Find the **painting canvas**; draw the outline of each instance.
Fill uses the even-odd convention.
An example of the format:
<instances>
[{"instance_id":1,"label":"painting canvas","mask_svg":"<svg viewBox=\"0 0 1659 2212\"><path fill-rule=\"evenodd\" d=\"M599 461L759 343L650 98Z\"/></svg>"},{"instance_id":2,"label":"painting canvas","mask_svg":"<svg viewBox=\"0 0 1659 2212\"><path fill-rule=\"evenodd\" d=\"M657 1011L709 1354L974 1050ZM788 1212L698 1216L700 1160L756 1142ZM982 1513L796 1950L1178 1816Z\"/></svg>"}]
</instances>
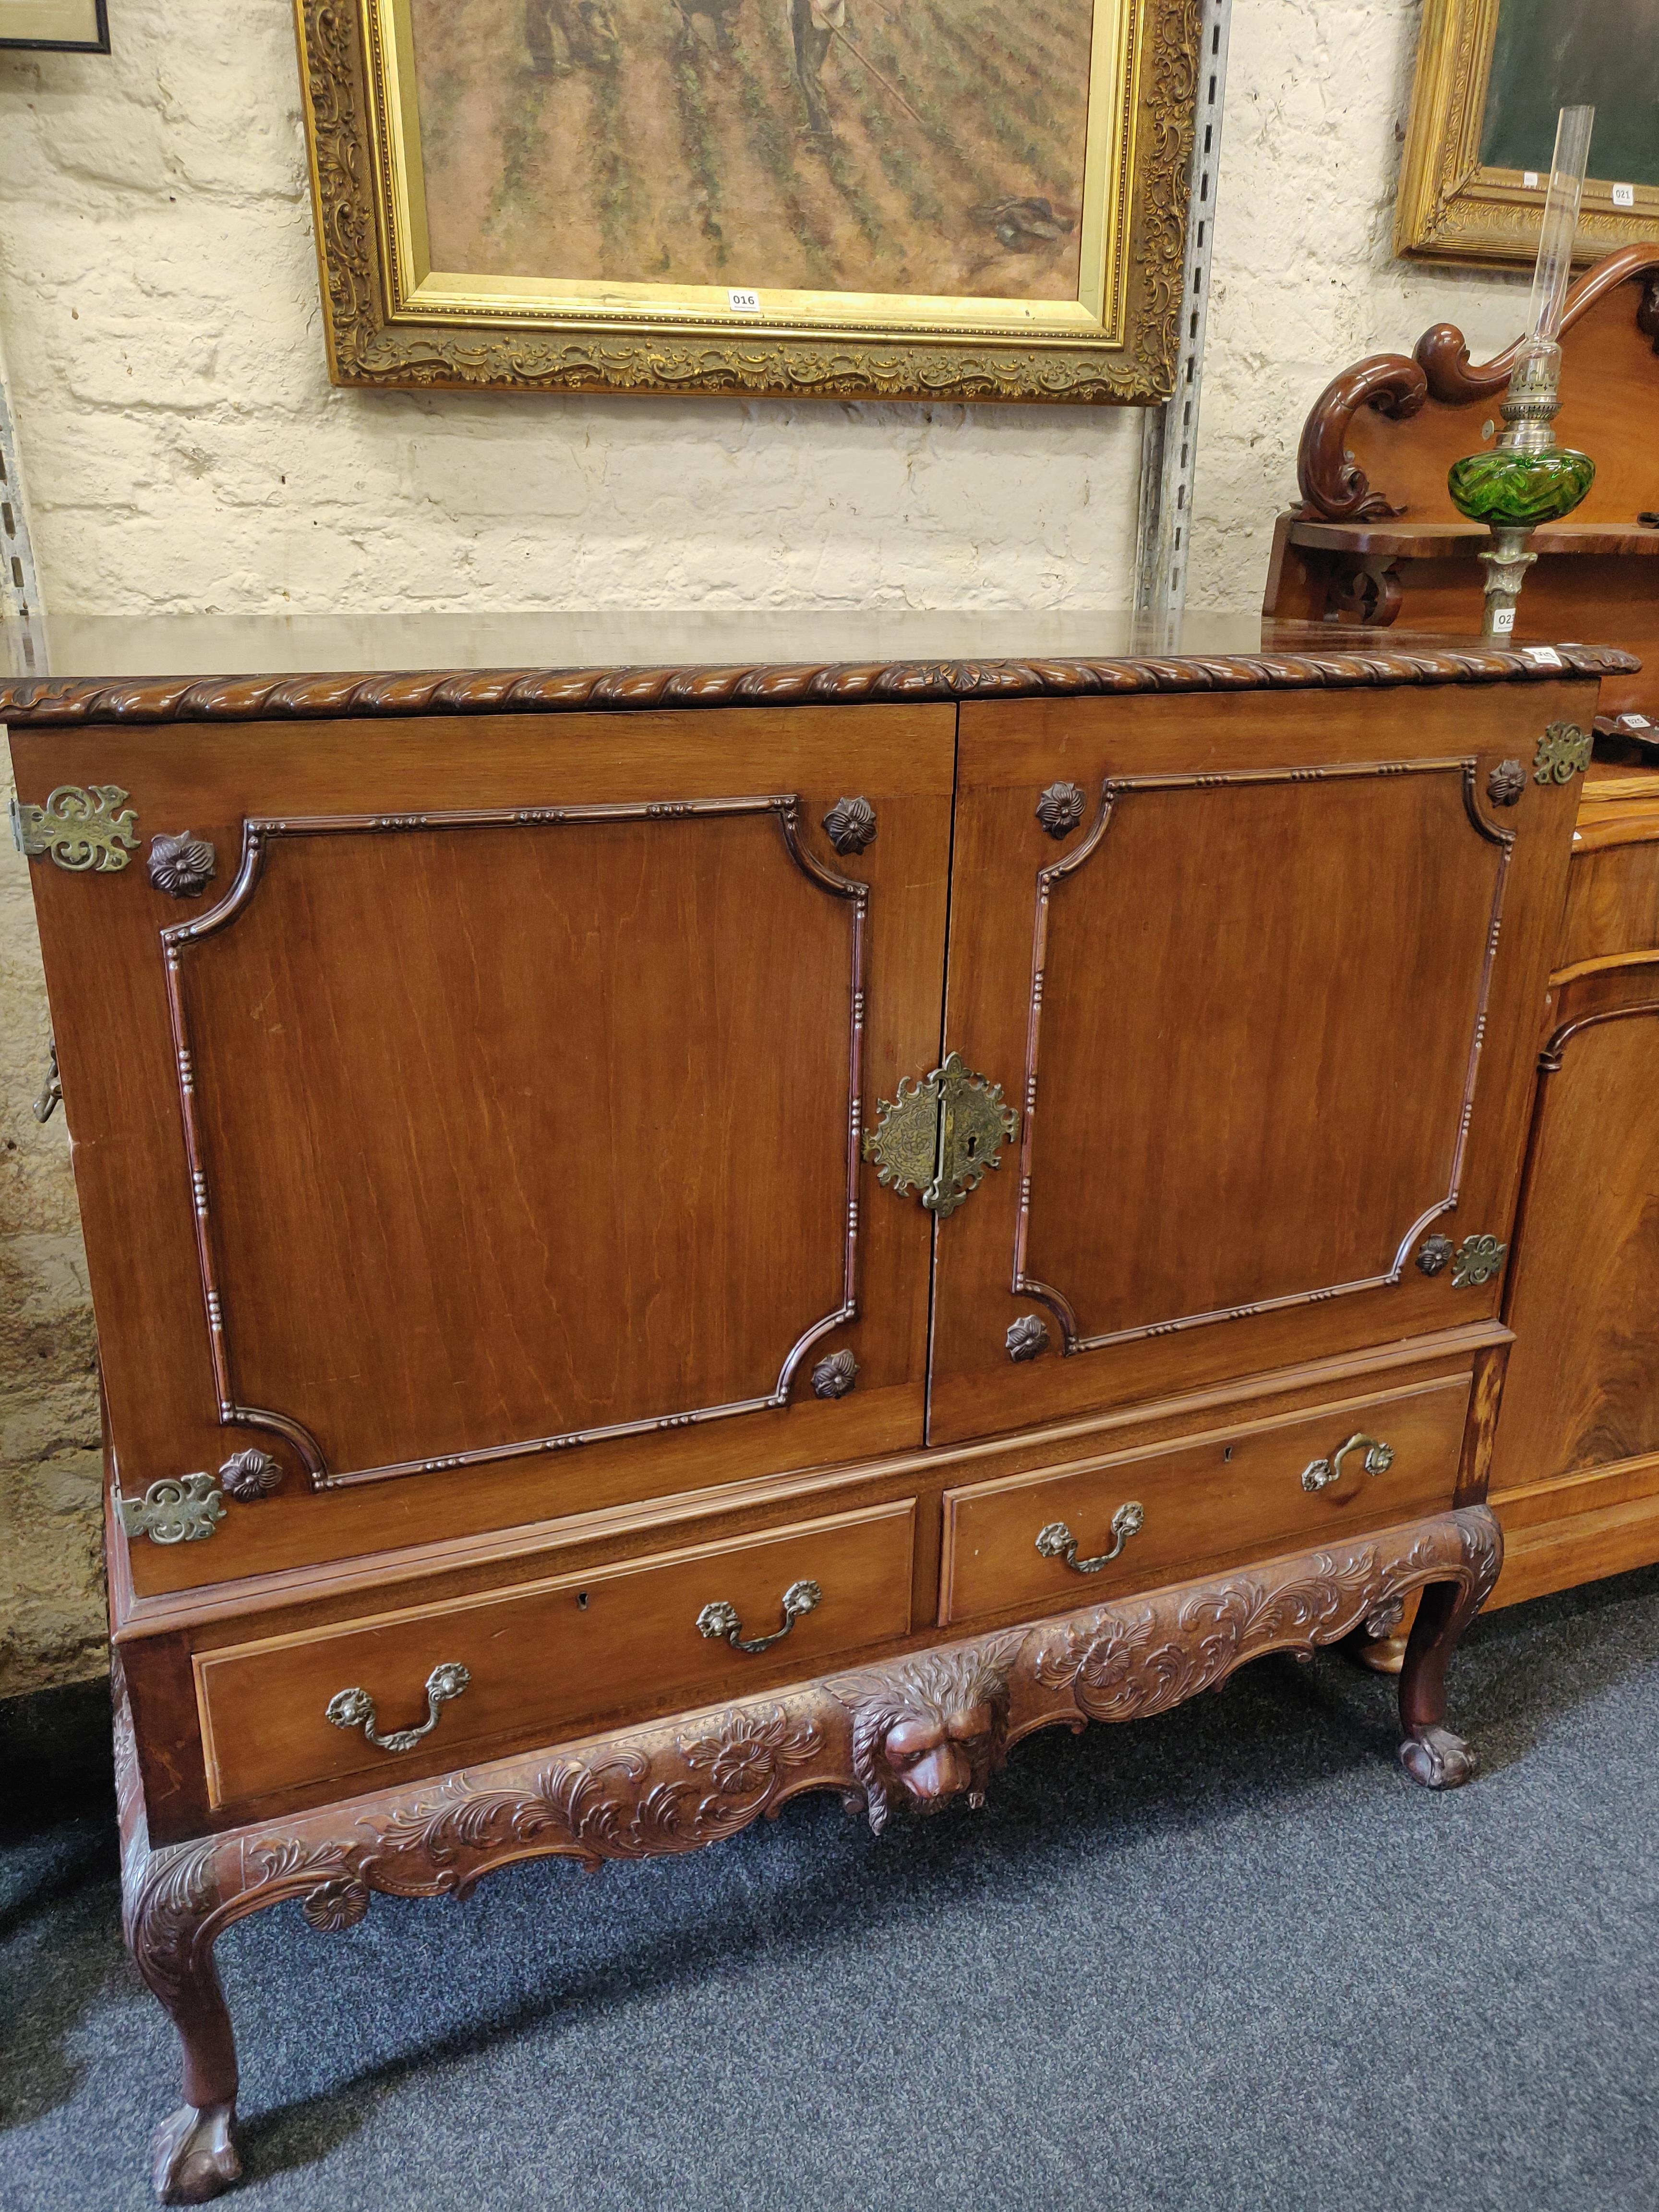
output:
<instances>
[{"instance_id":1,"label":"painting canvas","mask_svg":"<svg viewBox=\"0 0 1659 2212\"><path fill-rule=\"evenodd\" d=\"M1499 0L1493 56L1482 123L1482 164L1524 171L1547 170L1560 106L1589 103L1596 111L1591 151L1596 175L1659 188L1659 0L1618 0L1618 4L1586 8L1580 0Z\"/></svg>"},{"instance_id":2,"label":"painting canvas","mask_svg":"<svg viewBox=\"0 0 1659 2212\"><path fill-rule=\"evenodd\" d=\"M1589 104L1596 110L1577 243L1581 261L1659 235L1659 0L1612 0L1590 7L1582 0L1425 0L1397 211L1395 244L1401 252L1490 261L1529 262L1535 252L1559 111L1565 105Z\"/></svg>"},{"instance_id":3,"label":"painting canvas","mask_svg":"<svg viewBox=\"0 0 1659 2212\"><path fill-rule=\"evenodd\" d=\"M1077 295L1093 7L1091 0L1026 0L1015 38L1000 0L412 0L411 23L431 258L442 269L769 289L1070 299Z\"/></svg>"},{"instance_id":4,"label":"painting canvas","mask_svg":"<svg viewBox=\"0 0 1659 2212\"><path fill-rule=\"evenodd\" d=\"M1016 16L991 0L365 0L361 15L299 0L321 249L335 372L347 381L463 382L1135 399L1162 397L1172 372L1197 65L1198 0L1030 0Z\"/></svg>"}]
</instances>

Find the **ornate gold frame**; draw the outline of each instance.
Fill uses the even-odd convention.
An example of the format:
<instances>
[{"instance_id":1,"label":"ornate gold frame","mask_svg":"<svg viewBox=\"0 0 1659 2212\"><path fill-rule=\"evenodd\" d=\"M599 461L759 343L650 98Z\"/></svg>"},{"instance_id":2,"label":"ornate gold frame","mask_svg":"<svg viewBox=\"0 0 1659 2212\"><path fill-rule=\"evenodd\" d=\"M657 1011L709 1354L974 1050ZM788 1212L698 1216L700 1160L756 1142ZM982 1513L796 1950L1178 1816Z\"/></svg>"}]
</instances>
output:
<instances>
[{"instance_id":1,"label":"ornate gold frame","mask_svg":"<svg viewBox=\"0 0 1659 2212\"><path fill-rule=\"evenodd\" d=\"M716 288L460 276L431 270L427 258L416 105L409 56L409 0L295 0L331 376L336 383L399 388L720 392L809 397L1152 403L1168 397L1174 380L1199 56L1200 0L1097 0L1082 222L1082 277L1077 301L1024 301L809 292L761 293L761 313L732 313Z\"/></svg>"},{"instance_id":2,"label":"ornate gold frame","mask_svg":"<svg viewBox=\"0 0 1659 2212\"><path fill-rule=\"evenodd\" d=\"M1396 205L1395 248L1400 255L1496 264L1531 263L1535 254L1547 176L1529 189L1517 170L1485 167L1480 161L1480 143L1497 32L1499 0L1425 0L1411 108ZM1659 189L1637 185L1632 210L1613 208L1612 180L1590 178L1585 184L1575 258L1591 262L1621 246L1659 236Z\"/></svg>"}]
</instances>

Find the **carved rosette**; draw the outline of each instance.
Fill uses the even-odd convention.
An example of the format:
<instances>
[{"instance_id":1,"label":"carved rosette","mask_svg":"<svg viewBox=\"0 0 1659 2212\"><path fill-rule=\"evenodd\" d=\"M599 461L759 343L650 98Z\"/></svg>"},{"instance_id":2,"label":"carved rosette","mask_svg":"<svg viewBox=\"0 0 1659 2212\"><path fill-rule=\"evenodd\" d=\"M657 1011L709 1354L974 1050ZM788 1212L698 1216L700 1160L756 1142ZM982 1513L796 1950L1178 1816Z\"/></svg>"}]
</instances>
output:
<instances>
[{"instance_id":1,"label":"carved rosette","mask_svg":"<svg viewBox=\"0 0 1659 2212\"><path fill-rule=\"evenodd\" d=\"M1085 795L1079 785L1058 781L1042 790L1035 810L1036 818L1047 834L1058 842L1071 834L1082 821L1085 805Z\"/></svg>"},{"instance_id":2,"label":"carved rosette","mask_svg":"<svg viewBox=\"0 0 1659 2212\"><path fill-rule=\"evenodd\" d=\"M838 1399L850 1393L854 1387L859 1372L859 1365L851 1350L843 1347L819 1360L811 1370L811 1382L814 1394L821 1399Z\"/></svg>"},{"instance_id":3,"label":"carved rosette","mask_svg":"<svg viewBox=\"0 0 1659 2212\"><path fill-rule=\"evenodd\" d=\"M148 857L148 873L153 888L175 897L198 896L216 872L215 848L209 841L194 837L188 830L174 835L161 834L152 839Z\"/></svg>"},{"instance_id":4,"label":"carved rosette","mask_svg":"<svg viewBox=\"0 0 1659 2212\"><path fill-rule=\"evenodd\" d=\"M302 1905L303 1917L313 1929L322 1933L342 1933L357 1925L367 1914L371 1895L364 1883L349 1879L338 1879L319 1885L306 1894Z\"/></svg>"},{"instance_id":5,"label":"carved rosette","mask_svg":"<svg viewBox=\"0 0 1659 2212\"><path fill-rule=\"evenodd\" d=\"M1049 1328L1045 1320L1036 1313L1018 1316L1008 1328L1006 1334L1006 1346L1009 1358L1017 1363L1027 1362L1035 1358L1048 1347L1051 1339Z\"/></svg>"},{"instance_id":6,"label":"carved rosette","mask_svg":"<svg viewBox=\"0 0 1659 2212\"><path fill-rule=\"evenodd\" d=\"M1455 1249L1451 1239L1442 1233L1436 1233L1426 1238L1419 1248L1415 1258L1415 1264L1424 1275L1431 1278L1443 1273L1451 1261Z\"/></svg>"},{"instance_id":7,"label":"carved rosette","mask_svg":"<svg viewBox=\"0 0 1659 2212\"><path fill-rule=\"evenodd\" d=\"M1497 764L1489 774L1486 787L1489 798L1493 804L1510 807L1517 803L1526 788L1527 775L1522 761L1509 757Z\"/></svg>"},{"instance_id":8,"label":"carved rosette","mask_svg":"<svg viewBox=\"0 0 1659 2212\"><path fill-rule=\"evenodd\" d=\"M876 837L878 826L874 810L868 799L862 797L842 798L823 817L823 826L836 852L843 855L861 854Z\"/></svg>"},{"instance_id":9,"label":"carved rosette","mask_svg":"<svg viewBox=\"0 0 1659 2212\"><path fill-rule=\"evenodd\" d=\"M272 1455L257 1448L247 1448L234 1454L220 1467L219 1481L222 1489L239 1502L253 1503L272 1495L282 1484L284 1470Z\"/></svg>"}]
</instances>

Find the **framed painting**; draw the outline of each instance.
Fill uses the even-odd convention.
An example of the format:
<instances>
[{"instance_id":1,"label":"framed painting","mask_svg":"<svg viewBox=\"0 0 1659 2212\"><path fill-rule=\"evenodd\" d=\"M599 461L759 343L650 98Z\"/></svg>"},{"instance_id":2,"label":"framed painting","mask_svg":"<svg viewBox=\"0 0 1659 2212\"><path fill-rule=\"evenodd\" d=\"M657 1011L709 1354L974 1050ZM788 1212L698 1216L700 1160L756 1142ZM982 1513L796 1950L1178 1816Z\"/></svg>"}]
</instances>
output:
<instances>
[{"instance_id":1,"label":"framed painting","mask_svg":"<svg viewBox=\"0 0 1659 2212\"><path fill-rule=\"evenodd\" d=\"M1198 0L295 0L331 374L348 385L1152 403L1173 385L1198 69Z\"/></svg>"},{"instance_id":2,"label":"framed painting","mask_svg":"<svg viewBox=\"0 0 1659 2212\"><path fill-rule=\"evenodd\" d=\"M1395 251L1429 258L1530 263L1535 253L1559 107L1589 103L1596 113L1577 239L1578 258L1591 261L1624 245L1659 237L1659 0L1425 0L1396 213Z\"/></svg>"},{"instance_id":3,"label":"framed painting","mask_svg":"<svg viewBox=\"0 0 1659 2212\"><path fill-rule=\"evenodd\" d=\"M106 0L0 0L0 49L24 49L108 53L109 43Z\"/></svg>"}]
</instances>

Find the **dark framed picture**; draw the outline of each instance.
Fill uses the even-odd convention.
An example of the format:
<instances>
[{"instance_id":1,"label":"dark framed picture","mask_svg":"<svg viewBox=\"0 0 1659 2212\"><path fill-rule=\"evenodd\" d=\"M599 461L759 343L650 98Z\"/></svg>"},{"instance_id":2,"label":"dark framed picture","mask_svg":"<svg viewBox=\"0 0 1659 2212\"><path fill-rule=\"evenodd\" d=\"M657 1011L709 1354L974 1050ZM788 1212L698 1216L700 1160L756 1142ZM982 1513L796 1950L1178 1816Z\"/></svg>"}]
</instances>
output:
<instances>
[{"instance_id":1,"label":"dark framed picture","mask_svg":"<svg viewBox=\"0 0 1659 2212\"><path fill-rule=\"evenodd\" d=\"M26 49L106 53L110 51L106 0L0 0L0 49Z\"/></svg>"},{"instance_id":2,"label":"dark framed picture","mask_svg":"<svg viewBox=\"0 0 1659 2212\"><path fill-rule=\"evenodd\" d=\"M1584 262L1659 234L1659 0L1425 0L1415 81L1396 211L1395 250L1423 258L1528 263L1535 253L1559 111L1565 105L1592 104L1596 112L1578 234L1578 258Z\"/></svg>"},{"instance_id":3,"label":"dark framed picture","mask_svg":"<svg viewBox=\"0 0 1659 2212\"><path fill-rule=\"evenodd\" d=\"M801 396L1154 401L1173 381L1198 62L1199 0L1034 0L1012 13L997 0L296 0L331 372L338 383L644 392L719 390Z\"/></svg>"}]
</instances>

